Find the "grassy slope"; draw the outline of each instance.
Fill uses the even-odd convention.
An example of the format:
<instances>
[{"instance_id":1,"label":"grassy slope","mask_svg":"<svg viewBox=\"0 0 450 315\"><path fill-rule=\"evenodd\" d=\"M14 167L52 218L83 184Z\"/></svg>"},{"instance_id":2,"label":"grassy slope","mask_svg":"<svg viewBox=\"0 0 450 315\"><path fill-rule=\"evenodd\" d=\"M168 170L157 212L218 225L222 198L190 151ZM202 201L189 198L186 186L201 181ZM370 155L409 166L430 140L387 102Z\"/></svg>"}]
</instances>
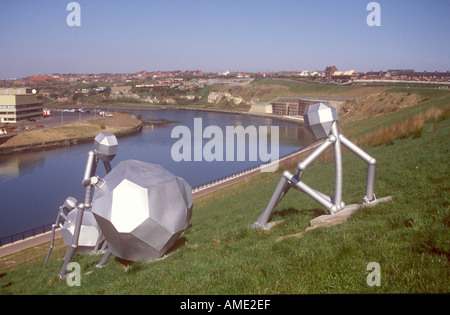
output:
<instances>
[{"instance_id":1,"label":"grassy slope","mask_svg":"<svg viewBox=\"0 0 450 315\"><path fill-rule=\"evenodd\" d=\"M378 197L392 195L394 200L369 209L359 210L346 224L309 231L300 238L290 238L280 242L274 241L277 237L303 231L313 217L324 213L322 208L305 195L291 190L276 208L272 220L285 219L284 223L269 231L256 231L248 227L255 221L267 204L284 167L275 173L261 174L255 179L245 181L196 200L192 224L184 234L179 247L165 259L151 263L136 262L127 266L112 258L105 269L94 268L101 256L76 256L73 261L80 262L83 274L80 287L70 287L56 276L62 264L64 249L54 251L48 265L42 264L46 251L33 262L9 271L0 280L0 294L79 294L191 294L346 293L449 292L449 242L450 238L449 179L450 118L437 123L437 129L430 130L428 124L420 138L396 140L394 145L367 148L368 153L377 158L375 192ZM344 155L344 199L347 204L359 202L363 195L365 182L365 164L350 153ZM304 179L309 185L326 193L332 194L333 162L319 162L305 172ZM378 262L381 267L381 287L371 287L366 284L368 273L366 267L369 262ZM406 110L383 116L387 123L401 115L408 116L412 110ZM353 130L360 131L372 125L372 120L359 121ZM439 95L428 103L443 104Z\"/></svg>"},{"instance_id":2,"label":"grassy slope","mask_svg":"<svg viewBox=\"0 0 450 315\"><path fill-rule=\"evenodd\" d=\"M413 93L424 97L427 101L421 103L417 105L389 114L371 118L368 124L366 120L348 121L344 116L343 120L345 124L344 130L346 134L350 134L355 137L374 131L381 128L391 126L396 122L406 119L411 116L425 111L432 107L440 108L450 103L450 94L448 91L431 89L418 88L414 89L404 88L391 88L386 90L386 93Z\"/></svg>"}]
</instances>

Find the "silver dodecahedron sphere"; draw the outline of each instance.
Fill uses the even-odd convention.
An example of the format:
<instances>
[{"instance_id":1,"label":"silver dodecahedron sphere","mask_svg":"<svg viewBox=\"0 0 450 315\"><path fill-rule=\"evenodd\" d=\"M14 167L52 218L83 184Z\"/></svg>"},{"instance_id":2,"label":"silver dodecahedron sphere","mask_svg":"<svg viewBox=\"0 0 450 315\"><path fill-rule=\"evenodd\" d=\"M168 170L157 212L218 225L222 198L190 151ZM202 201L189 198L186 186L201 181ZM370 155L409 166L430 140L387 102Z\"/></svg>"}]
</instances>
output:
<instances>
[{"instance_id":1,"label":"silver dodecahedron sphere","mask_svg":"<svg viewBox=\"0 0 450 315\"><path fill-rule=\"evenodd\" d=\"M109 132L104 132L97 135L94 140L94 150L101 161L107 162L111 161L115 157L117 153L118 147L118 142L116 136Z\"/></svg>"},{"instance_id":2,"label":"silver dodecahedron sphere","mask_svg":"<svg viewBox=\"0 0 450 315\"><path fill-rule=\"evenodd\" d=\"M89 252L93 250L99 237L100 233L99 227L94 217L92 212L85 210L83 216L78 242L77 252L82 253ZM71 211L67 214L68 221L66 220L63 225L62 230L62 236L64 241L67 246L71 247L78 212L78 208L76 208Z\"/></svg>"},{"instance_id":3,"label":"silver dodecahedron sphere","mask_svg":"<svg viewBox=\"0 0 450 315\"><path fill-rule=\"evenodd\" d=\"M326 103L315 103L308 107L304 114L304 119L305 127L314 135L316 139L326 138L330 133L333 122L337 121L338 117L336 109L332 106Z\"/></svg>"},{"instance_id":4,"label":"silver dodecahedron sphere","mask_svg":"<svg viewBox=\"0 0 450 315\"><path fill-rule=\"evenodd\" d=\"M104 177L105 184L100 188L96 188L93 199L93 213L104 235L111 253L123 259L134 261L141 260L149 261L164 255L180 236L187 227L192 216L193 201L191 187L185 180L172 174L159 165L133 160L120 162L109 174Z\"/></svg>"}]
</instances>

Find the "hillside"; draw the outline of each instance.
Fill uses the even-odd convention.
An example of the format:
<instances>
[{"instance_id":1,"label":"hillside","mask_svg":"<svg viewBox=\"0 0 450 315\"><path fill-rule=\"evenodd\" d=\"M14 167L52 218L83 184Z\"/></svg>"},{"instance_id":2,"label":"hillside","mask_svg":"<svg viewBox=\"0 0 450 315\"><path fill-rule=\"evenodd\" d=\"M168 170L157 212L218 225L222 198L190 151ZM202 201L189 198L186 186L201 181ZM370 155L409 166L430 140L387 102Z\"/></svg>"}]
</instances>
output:
<instances>
[{"instance_id":1,"label":"hillside","mask_svg":"<svg viewBox=\"0 0 450 315\"><path fill-rule=\"evenodd\" d=\"M208 105L215 105L218 107L232 107L238 105L242 106L244 105L248 106L253 102L266 102L274 99L280 96L310 97L314 96L331 97L349 97L356 98L356 101L347 101L342 108L341 116L345 115L347 120L358 120L367 117L372 117L388 113L397 111L403 108L416 105L429 99L425 96L417 93L417 90L405 89L397 89L385 86L370 86L366 87L325 85L295 82L291 82L272 80L257 80L248 85L240 86L218 85L214 85L209 94L208 101Z\"/></svg>"}]
</instances>

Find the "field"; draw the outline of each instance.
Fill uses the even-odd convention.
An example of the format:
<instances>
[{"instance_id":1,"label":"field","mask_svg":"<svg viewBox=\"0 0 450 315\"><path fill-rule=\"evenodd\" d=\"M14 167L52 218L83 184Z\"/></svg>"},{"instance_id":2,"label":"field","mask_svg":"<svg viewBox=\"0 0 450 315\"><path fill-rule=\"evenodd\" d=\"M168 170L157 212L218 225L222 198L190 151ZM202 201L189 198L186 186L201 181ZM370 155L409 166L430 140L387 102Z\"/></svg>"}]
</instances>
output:
<instances>
[{"instance_id":1,"label":"field","mask_svg":"<svg viewBox=\"0 0 450 315\"><path fill-rule=\"evenodd\" d=\"M253 178L196 199L191 224L170 254L163 259L153 262L125 262L112 257L104 269L94 268L101 257L96 255L75 256L73 260L81 264L81 286L69 286L57 277L65 251L64 247L55 250L47 264L42 264L48 247L43 245L40 252L33 249L1 258L0 294L280 294L345 293L450 293L449 257L450 253L450 174L448 158L450 149L450 120L448 116L449 93L437 90L396 88L385 88L375 93L401 93L402 97L409 93L426 98L423 102L392 111L386 108L379 116L351 119L351 111L341 121L344 134L356 140L409 120L415 115L428 113L419 134L402 135L395 130L389 141L373 144L361 142L365 150L377 159L375 193L378 198L392 196L394 200L369 208L364 208L355 213L347 223L311 230L299 236L277 241L280 237L304 231L308 226L310 220L325 213L319 204L300 192L291 190L276 207L271 220L285 220L269 231L253 230L250 226L264 210L284 169L295 170L295 164L281 166L278 172L261 174ZM364 194L366 165L349 151L343 157L344 183L343 199L348 204L360 202ZM303 178L308 185L328 194L333 194L334 163L325 158L308 168ZM369 263L377 263L380 267L380 286L368 286ZM356 89L346 91L351 95L360 92ZM440 111L440 115L431 115L432 110Z\"/></svg>"}]
</instances>

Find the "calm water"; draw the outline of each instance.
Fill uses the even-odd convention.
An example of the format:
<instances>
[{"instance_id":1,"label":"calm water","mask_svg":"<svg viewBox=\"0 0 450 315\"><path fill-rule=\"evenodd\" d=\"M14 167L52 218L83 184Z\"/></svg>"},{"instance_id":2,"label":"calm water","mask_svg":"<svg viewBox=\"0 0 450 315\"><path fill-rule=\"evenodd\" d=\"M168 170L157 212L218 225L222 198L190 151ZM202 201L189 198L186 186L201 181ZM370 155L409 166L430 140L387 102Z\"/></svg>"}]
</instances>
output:
<instances>
[{"instance_id":1,"label":"calm water","mask_svg":"<svg viewBox=\"0 0 450 315\"><path fill-rule=\"evenodd\" d=\"M0 157L0 238L54 222L59 208L67 197L71 196L83 201L84 189L81 184L88 153L93 148L92 144L83 144L71 147L41 152L29 153ZM301 126L291 123L275 120L251 117L245 115L187 111L163 110L135 110L134 114L142 113L144 120L165 119L176 122L165 124L162 128L146 129L139 135L119 139L118 153L111 163L113 167L122 160L133 159L161 165L174 174L184 178L193 188L261 164L257 161L231 162L185 162L174 162L171 156L172 145L180 139L171 138L171 130L178 125L185 125L193 132L194 118L202 118L203 129L210 125L220 126L225 137L225 127L240 125L244 126L252 125L256 127L263 126L279 126L279 153L280 157L291 153L312 142L310 134ZM97 174L101 177L105 175L103 165L99 164ZM204 138L203 145L210 140Z\"/></svg>"}]
</instances>

